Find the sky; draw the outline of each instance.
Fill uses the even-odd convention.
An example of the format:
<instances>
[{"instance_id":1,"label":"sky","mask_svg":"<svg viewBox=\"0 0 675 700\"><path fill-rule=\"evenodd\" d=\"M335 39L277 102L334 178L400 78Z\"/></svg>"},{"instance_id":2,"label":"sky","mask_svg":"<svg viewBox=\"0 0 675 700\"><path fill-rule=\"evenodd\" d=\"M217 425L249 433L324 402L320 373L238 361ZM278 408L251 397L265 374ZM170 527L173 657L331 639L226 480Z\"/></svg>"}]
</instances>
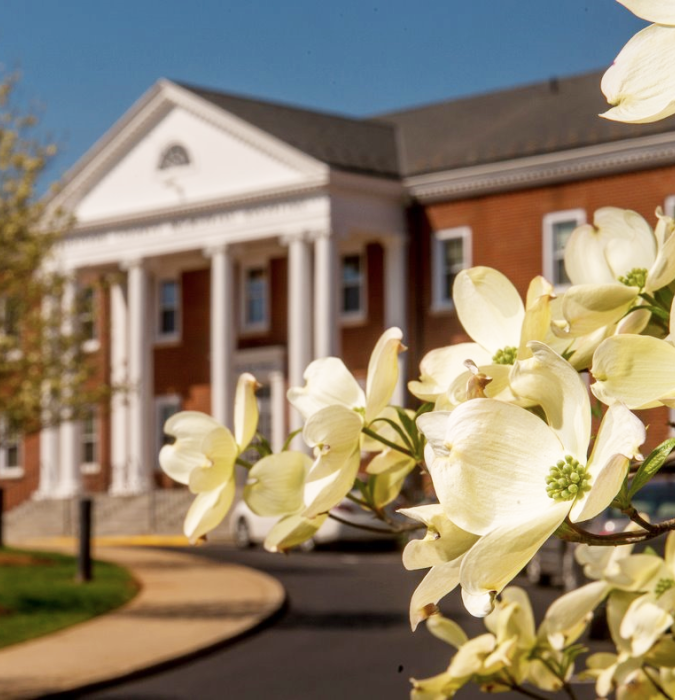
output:
<instances>
[{"instance_id":1,"label":"sky","mask_svg":"<svg viewBox=\"0 0 675 700\"><path fill-rule=\"evenodd\" d=\"M645 25L615 0L295 0L4 0L0 6L0 63L6 71L19 70L22 76L18 94L23 105L39 105L42 132L61 146L52 177L72 166L156 80L162 77L244 95L354 116L365 116L608 67L628 38Z\"/></svg>"}]
</instances>

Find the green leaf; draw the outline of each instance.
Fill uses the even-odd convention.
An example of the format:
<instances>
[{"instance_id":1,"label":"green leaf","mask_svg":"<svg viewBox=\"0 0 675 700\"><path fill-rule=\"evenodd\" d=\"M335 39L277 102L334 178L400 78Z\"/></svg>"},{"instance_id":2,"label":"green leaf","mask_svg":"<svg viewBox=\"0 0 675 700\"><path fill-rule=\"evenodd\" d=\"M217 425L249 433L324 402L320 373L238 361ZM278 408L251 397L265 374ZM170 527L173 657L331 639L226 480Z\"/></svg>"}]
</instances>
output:
<instances>
[{"instance_id":1,"label":"green leaf","mask_svg":"<svg viewBox=\"0 0 675 700\"><path fill-rule=\"evenodd\" d=\"M631 499L629 495L628 484L628 479L626 478L623 482L619 491L611 503L611 506L616 508L622 511L630 506Z\"/></svg>"},{"instance_id":2,"label":"green leaf","mask_svg":"<svg viewBox=\"0 0 675 700\"><path fill-rule=\"evenodd\" d=\"M628 495L630 501L640 489L644 487L661 468L672 451L675 450L675 438L671 438L666 440L654 449L641 465L632 480Z\"/></svg>"},{"instance_id":3,"label":"green leaf","mask_svg":"<svg viewBox=\"0 0 675 700\"><path fill-rule=\"evenodd\" d=\"M425 402L418 408L414 416L415 420L421 415L428 412L433 411L434 407L434 404L430 402Z\"/></svg>"},{"instance_id":4,"label":"green leaf","mask_svg":"<svg viewBox=\"0 0 675 700\"><path fill-rule=\"evenodd\" d=\"M281 451L287 451L289 448L292 441L296 436L302 432L303 428L298 428L298 429L290 433L285 441Z\"/></svg>"},{"instance_id":5,"label":"green leaf","mask_svg":"<svg viewBox=\"0 0 675 700\"><path fill-rule=\"evenodd\" d=\"M416 453L419 449L420 439L418 430L414 419L410 417L404 409L400 407L396 407L396 411L402 426L404 428L411 439L413 450Z\"/></svg>"},{"instance_id":6,"label":"green leaf","mask_svg":"<svg viewBox=\"0 0 675 700\"><path fill-rule=\"evenodd\" d=\"M379 417L370 422L370 427L377 422L385 422L393 428L410 451L410 452L414 452L414 447L410 439L401 426L400 426L393 420L383 417ZM370 437L375 437L385 444L386 444L385 440L381 439L377 437L377 432L373 430L374 434Z\"/></svg>"}]
</instances>

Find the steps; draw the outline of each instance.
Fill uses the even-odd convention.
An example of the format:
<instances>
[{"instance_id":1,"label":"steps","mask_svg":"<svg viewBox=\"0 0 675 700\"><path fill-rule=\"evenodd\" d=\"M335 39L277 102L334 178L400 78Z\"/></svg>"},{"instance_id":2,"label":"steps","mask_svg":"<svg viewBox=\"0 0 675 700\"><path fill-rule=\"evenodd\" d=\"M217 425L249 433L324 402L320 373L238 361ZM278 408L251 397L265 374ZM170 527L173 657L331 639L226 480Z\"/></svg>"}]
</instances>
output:
<instances>
[{"instance_id":1,"label":"steps","mask_svg":"<svg viewBox=\"0 0 675 700\"><path fill-rule=\"evenodd\" d=\"M195 496L186 489L159 489L143 494L124 496L114 496L107 494L91 494L93 520L92 529L95 536L182 535L183 520ZM15 542L32 538L74 536L78 535L78 498L65 499L28 500L5 514L3 527L6 541ZM212 542L230 539L227 520L208 537Z\"/></svg>"}]
</instances>

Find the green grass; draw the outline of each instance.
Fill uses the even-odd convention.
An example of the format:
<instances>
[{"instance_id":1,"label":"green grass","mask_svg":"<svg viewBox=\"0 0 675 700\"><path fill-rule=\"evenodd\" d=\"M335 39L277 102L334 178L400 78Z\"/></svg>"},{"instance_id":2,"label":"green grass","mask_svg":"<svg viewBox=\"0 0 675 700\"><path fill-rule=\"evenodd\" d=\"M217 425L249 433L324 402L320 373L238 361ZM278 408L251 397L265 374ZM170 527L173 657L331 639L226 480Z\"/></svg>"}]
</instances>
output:
<instances>
[{"instance_id":1,"label":"green grass","mask_svg":"<svg viewBox=\"0 0 675 700\"><path fill-rule=\"evenodd\" d=\"M128 571L119 566L104 562L93 562L91 582L81 583L76 581L77 561L75 557L49 552L38 552L5 548L0 548L0 648L56 631L109 611L125 603L137 593L139 587Z\"/></svg>"}]
</instances>

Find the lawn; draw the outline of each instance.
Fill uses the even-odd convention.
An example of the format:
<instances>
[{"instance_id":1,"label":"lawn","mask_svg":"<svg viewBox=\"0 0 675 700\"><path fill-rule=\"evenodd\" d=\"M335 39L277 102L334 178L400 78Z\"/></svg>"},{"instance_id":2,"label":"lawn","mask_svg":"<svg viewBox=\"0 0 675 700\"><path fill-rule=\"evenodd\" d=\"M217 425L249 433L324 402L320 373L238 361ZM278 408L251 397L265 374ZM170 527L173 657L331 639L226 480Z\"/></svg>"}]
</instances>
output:
<instances>
[{"instance_id":1,"label":"lawn","mask_svg":"<svg viewBox=\"0 0 675 700\"><path fill-rule=\"evenodd\" d=\"M46 634L86 620L120 606L132 598L138 591L138 584L125 569L110 563L94 561L92 568L93 575L91 582L81 583L76 582L77 562L75 557L49 552L39 552L0 548L0 648Z\"/></svg>"}]
</instances>

